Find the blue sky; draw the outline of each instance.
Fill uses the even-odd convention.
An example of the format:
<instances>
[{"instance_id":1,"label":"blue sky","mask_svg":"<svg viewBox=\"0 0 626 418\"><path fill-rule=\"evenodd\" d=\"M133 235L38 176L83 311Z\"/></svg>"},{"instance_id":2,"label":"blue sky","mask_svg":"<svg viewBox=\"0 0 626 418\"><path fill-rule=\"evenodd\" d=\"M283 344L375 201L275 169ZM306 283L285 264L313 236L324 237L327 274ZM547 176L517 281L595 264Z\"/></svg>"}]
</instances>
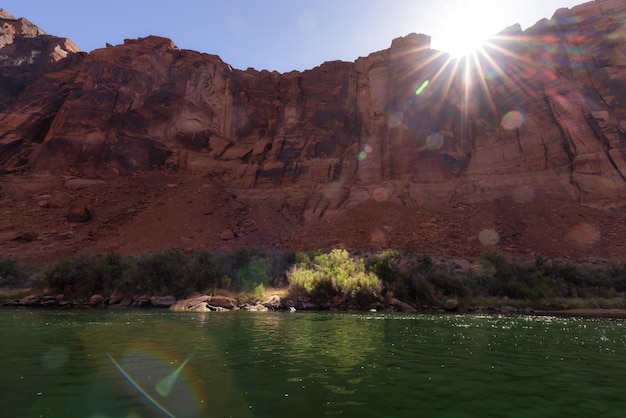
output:
<instances>
[{"instance_id":1,"label":"blue sky","mask_svg":"<svg viewBox=\"0 0 626 418\"><path fill-rule=\"evenodd\" d=\"M219 55L226 62L239 69L250 67L281 71L309 69L331 60L353 61L360 56L389 47L392 39L414 32L431 35L433 48L448 50L471 32L480 31L485 34L494 34L515 23L520 23L524 29L544 17L550 18L556 9L581 4L582 0L312 0L305 1L291 0L180 0L176 1L146 0L116 0L100 1L78 0L2 0L0 6L17 17L25 17L50 34L71 38L83 52L103 47L105 43L120 44L124 39L156 35L171 38L178 47Z\"/></svg>"}]
</instances>

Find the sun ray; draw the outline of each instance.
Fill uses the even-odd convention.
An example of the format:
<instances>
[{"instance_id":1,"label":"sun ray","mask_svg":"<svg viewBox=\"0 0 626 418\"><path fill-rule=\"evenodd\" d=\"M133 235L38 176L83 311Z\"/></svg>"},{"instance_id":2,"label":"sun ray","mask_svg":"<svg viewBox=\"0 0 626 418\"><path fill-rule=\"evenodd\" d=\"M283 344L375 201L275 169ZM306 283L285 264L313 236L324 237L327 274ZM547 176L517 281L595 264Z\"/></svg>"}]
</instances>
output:
<instances>
[{"instance_id":1,"label":"sun ray","mask_svg":"<svg viewBox=\"0 0 626 418\"><path fill-rule=\"evenodd\" d=\"M474 66L478 74L478 80L482 88L484 95L488 102L488 106L492 114L497 116L497 108L490 91L487 82L487 78L484 71L483 67L480 62L479 54L473 54L472 57L474 61ZM484 52L481 48L478 52L482 54Z\"/></svg>"},{"instance_id":2,"label":"sun ray","mask_svg":"<svg viewBox=\"0 0 626 418\"><path fill-rule=\"evenodd\" d=\"M542 88L541 82L549 83L549 78L534 76L548 72L556 73L559 63L554 57L553 50L573 51L568 57L577 54L578 48L573 41L571 45L562 45L549 38L522 32L514 27L499 34L486 36L482 33L476 37L472 32L489 18L495 0L456 0L445 5L453 7L446 19L437 19L444 28L452 28L447 32L448 40L459 43L464 49L462 53L443 48L432 49L429 53L415 53L417 49L401 51L394 58L404 59L414 57L415 62L411 70L395 74L395 82L398 87L395 108L388 109L393 113L392 127L400 126L413 113L406 113L410 107L415 106L411 112L421 109L428 109L429 114L436 117L428 126L435 131L445 129L458 141L475 141L478 123L481 118L499 118L498 124L510 126L513 121L504 120L509 114L520 118L520 127L528 111L532 111L529 104ZM465 38L471 38L471 44Z\"/></svg>"}]
</instances>

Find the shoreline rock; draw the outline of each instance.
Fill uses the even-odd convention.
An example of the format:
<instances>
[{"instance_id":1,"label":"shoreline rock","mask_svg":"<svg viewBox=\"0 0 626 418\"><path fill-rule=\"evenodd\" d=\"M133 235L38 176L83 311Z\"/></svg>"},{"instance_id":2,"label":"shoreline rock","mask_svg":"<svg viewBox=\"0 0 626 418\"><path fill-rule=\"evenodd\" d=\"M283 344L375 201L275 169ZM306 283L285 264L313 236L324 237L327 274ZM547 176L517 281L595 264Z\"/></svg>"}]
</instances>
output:
<instances>
[{"instance_id":1,"label":"shoreline rock","mask_svg":"<svg viewBox=\"0 0 626 418\"><path fill-rule=\"evenodd\" d=\"M214 296L197 293L190 294L186 298L177 300L173 295L160 296L138 295L121 297L118 292L113 292L112 296L106 297L100 293L83 300L72 299L63 294L47 295L36 293L17 298L0 299L0 307L25 308L41 309L39 308L114 309L166 309L172 312L228 312L241 310L252 312L295 312L299 311L340 312L390 312L424 314L434 313L451 314L498 315L545 315L626 318L626 309L581 308L565 309L549 309L533 307L516 307L508 305L462 306L454 301L448 301L442 306L430 306L416 307L395 298L361 307L340 301L318 304L305 300L294 301L282 298L278 295L273 295L262 301L241 301L225 296Z\"/></svg>"}]
</instances>

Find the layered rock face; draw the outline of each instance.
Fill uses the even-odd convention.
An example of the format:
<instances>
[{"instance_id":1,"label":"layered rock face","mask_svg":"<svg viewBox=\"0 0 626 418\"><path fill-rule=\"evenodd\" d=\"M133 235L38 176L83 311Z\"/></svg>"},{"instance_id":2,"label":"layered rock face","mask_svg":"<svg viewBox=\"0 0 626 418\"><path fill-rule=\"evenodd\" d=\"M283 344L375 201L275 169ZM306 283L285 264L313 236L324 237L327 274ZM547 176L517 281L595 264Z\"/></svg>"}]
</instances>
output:
<instances>
[{"instance_id":1,"label":"layered rock face","mask_svg":"<svg viewBox=\"0 0 626 418\"><path fill-rule=\"evenodd\" d=\"M141 171L159 169L208 176L248 201L271 200L289 220L307 221L328 217L368 201L389 202L413 209L453 204L474 205L506 198L522 204L540 196L558 201L602 207L623 205L626 192L626 5L622 0L599 0L561 11L523 32L516 26L507 29L474 58L455 60L430 48L429 36L412 34L393 41L390 48L350 62L327 62L309 71L285 73L233 69L216 56L178 49L170 40L152 36L82 54L70 40L47 35L26 20L0 13L0 170L80 174L87 177L124 176Z\"/></svg>"},{"instance_id":2,"label":"layered rock face","mask_svg":"<svg viewBox=\"0 0 626 418\"><path fill-rule=\"evenodd\" d=\"M4 170L14 170L25 165L32 150L42 142L67 93L67 86L75 76L76 69L65 74L64 69L75 65L81 58L78 47L70 40L49 35L24 18L17 19L0 8L0 172ZM41 92L44 97L36 97Z\"/></svg>"}]
</instances>

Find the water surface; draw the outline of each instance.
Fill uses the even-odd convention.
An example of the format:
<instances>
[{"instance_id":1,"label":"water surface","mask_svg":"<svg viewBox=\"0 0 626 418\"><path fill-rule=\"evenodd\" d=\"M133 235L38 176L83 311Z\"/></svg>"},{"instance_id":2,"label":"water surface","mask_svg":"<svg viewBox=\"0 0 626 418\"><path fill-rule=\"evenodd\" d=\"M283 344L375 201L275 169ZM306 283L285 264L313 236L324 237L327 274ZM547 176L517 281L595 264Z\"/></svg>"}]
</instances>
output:
<instances>
[{"instance_id":1,"label":"water surface","mask_svg":"<svg viewBox=\"0 0 626 418\"><path fill-rule=\"evenodd\" d=\"M626 328L624 320L521 316L423 315L368 313L225 313L177 314L159 311L31 310L0 309L0 416L7 417L239 417L311 417L334 416L361 417L499 417L626 416Z\"/></svg>"}]
</instances>

